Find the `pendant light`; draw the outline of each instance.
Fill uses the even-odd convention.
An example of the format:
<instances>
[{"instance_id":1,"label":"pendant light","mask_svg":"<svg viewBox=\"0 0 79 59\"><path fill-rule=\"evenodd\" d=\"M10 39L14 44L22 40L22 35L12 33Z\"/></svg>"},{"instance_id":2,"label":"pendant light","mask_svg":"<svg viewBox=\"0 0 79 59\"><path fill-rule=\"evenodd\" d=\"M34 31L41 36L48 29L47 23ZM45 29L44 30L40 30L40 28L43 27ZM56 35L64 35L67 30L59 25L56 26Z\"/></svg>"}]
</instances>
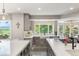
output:
<instances>
[{"instance_id":1,"label":"pendant light","mask_svg":"<svg viewBox=\"0 0 79 59\"><path fill-rule=\"evenodd\" d=\"M3 20L7 19L8 14L5 13L5 7L4 0L3 0L3 4L2 15L2 20Z\"/></svg>"}]
</instances>

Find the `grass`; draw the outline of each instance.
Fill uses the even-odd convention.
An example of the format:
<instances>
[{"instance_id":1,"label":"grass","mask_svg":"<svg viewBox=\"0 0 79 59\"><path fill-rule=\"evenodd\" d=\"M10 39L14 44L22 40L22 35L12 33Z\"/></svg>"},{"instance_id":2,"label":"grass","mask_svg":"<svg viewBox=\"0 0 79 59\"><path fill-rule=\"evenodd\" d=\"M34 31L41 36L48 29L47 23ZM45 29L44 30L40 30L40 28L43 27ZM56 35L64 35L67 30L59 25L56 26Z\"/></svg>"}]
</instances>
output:
<instances>
[{"instance_id":1,"label":"grass","mask_svg":"<svg viewBox=\"0 0 79 59\"><path fill-rule=\"evenodd\" d=\"M3 29L5 28L1 29L0 30L0 38L8 38L10 35L10 29L8 28Z\"/></svg>"}]
</instances>

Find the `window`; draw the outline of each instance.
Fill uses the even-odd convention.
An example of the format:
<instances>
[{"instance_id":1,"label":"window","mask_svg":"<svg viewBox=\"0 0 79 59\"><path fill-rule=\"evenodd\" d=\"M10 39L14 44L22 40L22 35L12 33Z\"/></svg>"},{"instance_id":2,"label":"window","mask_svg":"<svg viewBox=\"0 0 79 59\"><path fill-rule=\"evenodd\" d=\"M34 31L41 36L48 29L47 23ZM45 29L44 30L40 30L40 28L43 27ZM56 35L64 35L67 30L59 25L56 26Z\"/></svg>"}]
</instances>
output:
<instances>
[{"instance_id":1,"label":"window","mask_svg":"<svg viewBox=\"0 0 79 59\"><path fill-rule=\"evenodd\" d=\"M59 35L60 37L69 36L70 32L70 28L68 24L69 23L59 23L58 27L59 25Z\"/></svg>"},{"instance_id":2,"label":"window","mask_svg":"<svg viewBox=\"0 0 79 59\"><path fill-rule=\"evenodd\" d=\"M51 25L42 25L38 24L36 25L35 25L34 29L35 33L40 34L45 34L43 35L48 34L49 34L53 32L53 26Z\"/></svg>"},{"instance_id":3,"label":"window","mask_svg":"<svg viewBox=\"0 0 79 59\"><path fill-rule=\"evenodd\" d=\"M67 22L59 23L58 27L59 25L59 36L61 37L68 36L72 36L70 35L74 36L79 35L79 23L78 25L79 22L75 21L65 21Z\"/></svg>"},{"instance_id":4,"label":"window","mask_svg":"<svg viewBox=\"0 0 79 59\"><path fill-rule=\"evenodd\" d=\"M39 33L40 31L40 26L39 25L35 25L35 27L34 28L36 33Z\"/></svg>"},{"instance_id":5,"label":"window","mask_svg":"<svg viewBox=\"0 0 79 59\"><path fill-rule=\"evenodd\" d=\"M40 25L40 33L45 33L43 34L48 33L48 25Z\"/></svg>"},{"instance_id":6,"label":"window","mask_svg":"<svg viewBox=\"0 0 79 59\"><path fill-rule=\"evenodd\" d=\"M49 25L49 33L52 33L52 25Z\"/></svg>"},{"instance_id":7,"label":"window","mask_svg":"<svg viewBox=\"0 0 79 59\"><path fill-rule=\"evenodd\" d=\"M63 32L64 28L62 27L64 27L63 24L64 23L59 23L58 28L58 33L61 39L62 37L63 39L64 34L63 36Z\"/></svg>"},{"instance_id":8,"label":"window","mask_svg":"<svg viewBox=\"0 0 79 59\"><path fill-rule=\"evenodd\" d=\"M59 33L60 35L63 34L63 24L59 24Z\"/></svg>"},{"instance_id":9,"label":"window","mask_svg":"<svg viewBox=\"0 0 79 59\"><path fill-rule=\"evenodd\" d=\"M7 39L11 37L11 22L7 20L0 20L0 39Z\"/></svg>"},{"instance_id":10,"label":"window","mask_svg":"<svg viewBox=\"0 0 79 59\"><path fill-rule=\"evenodd\" d=\"M71 34L74 36L78 35L79 33L78 32L79 26L77 25L73 25L75 26L72 26Z\"/></svg>"},{"instance_id":11,"label":"window","mask_svg":"<svg viewBox=\"0 0 79 59\"><path fill-rule=\"evenodd\" d=\"M69 36L70 30L69 26L68 25L64 25L64 36L67 35L65 36Z\"/></svg>"}]
</instances>

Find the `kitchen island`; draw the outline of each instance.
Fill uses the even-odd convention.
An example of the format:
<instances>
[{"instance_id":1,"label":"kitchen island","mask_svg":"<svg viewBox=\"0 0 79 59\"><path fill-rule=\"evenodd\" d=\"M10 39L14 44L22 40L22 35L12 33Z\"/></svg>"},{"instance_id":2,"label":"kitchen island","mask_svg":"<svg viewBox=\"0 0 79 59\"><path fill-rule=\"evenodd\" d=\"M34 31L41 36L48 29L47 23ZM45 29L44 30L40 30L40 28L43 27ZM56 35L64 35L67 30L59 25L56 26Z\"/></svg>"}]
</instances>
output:
<instances>
[{"instance_id":1,"label":"kitchen island","mask_svg":"<svg viewBox=\"0 0 79 59\"><path fill-rule=\"evenodd\" d=\"M48 43L53 51L56 57L57 56L71 56L66 50L66 46L61 42L58 40L54 40L53 38L49 39L51 38L48 38L46 39Z\"/></svg>"},{"instance_id":2,"label":"kitchen island","mask_svg":"<svg viewBox=\"0 0 79 59\"><path fill-rule=\"evenodd\" d=\"M13 39L15 40L11 40L11 55L14 56L18 56L19 54L19 57L21 53L21 57L23 55L24 56L26 54L24 54L26 50L28 49L26 49L27 47L30 48L28 46L30 42L30 40L21 40L15 39L17 40ZM24 50L24 53L23 52Z\"/></svg>"},{"instance_id":3,"label":"kitchen island","mask_svg":"<svg viewBox=\"0 0 79 59\"><path fill-rule=\"evenodd\" d=\"M6 39L0 39L0 56L9 56L11 52L10 45L11 47L10 43L10 40L8 39L4 40Z\"/></svg>"},{"instance_id":4,"label":"kitchen island","mask_svg":"<svg viewBox=\"0 0 79 59\"><path fill-rule=\"evenodd\" d=\"M30 49L29 44L30 46L29 42L30 44L30 40L25 40L13 39L14 40L7 39L3 39L5 40L1 39L0 42L0 56L24 56L28 54L29 52L29 47Z\"/></svg>"}]
</instances>

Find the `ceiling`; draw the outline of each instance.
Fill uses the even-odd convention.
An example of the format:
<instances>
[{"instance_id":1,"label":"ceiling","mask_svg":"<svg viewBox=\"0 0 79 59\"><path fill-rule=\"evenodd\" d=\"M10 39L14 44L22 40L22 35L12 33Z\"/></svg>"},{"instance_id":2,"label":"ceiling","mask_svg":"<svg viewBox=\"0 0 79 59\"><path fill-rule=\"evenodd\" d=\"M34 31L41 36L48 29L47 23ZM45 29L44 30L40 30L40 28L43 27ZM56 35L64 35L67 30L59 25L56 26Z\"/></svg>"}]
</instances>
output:
<instances>
[{"instance_id":1,"label":"ceiling","mask_svg":"<svg viewBox=\"0 0 79 59\"><path fill-rule=\"evenodd\" d=\"M79 3L5 3L6 14L7 13L28 13L32 15L60 15L74 11L75 11L76 8L77 10L79 7ZM1 2L0 4L0 13L2 13L2 8L3 4ZM73 9L75 10L69 10L71 9L69 8L75 8ZM39 7L39 11L38 9Z\"/></svg>"}]
</instances>

